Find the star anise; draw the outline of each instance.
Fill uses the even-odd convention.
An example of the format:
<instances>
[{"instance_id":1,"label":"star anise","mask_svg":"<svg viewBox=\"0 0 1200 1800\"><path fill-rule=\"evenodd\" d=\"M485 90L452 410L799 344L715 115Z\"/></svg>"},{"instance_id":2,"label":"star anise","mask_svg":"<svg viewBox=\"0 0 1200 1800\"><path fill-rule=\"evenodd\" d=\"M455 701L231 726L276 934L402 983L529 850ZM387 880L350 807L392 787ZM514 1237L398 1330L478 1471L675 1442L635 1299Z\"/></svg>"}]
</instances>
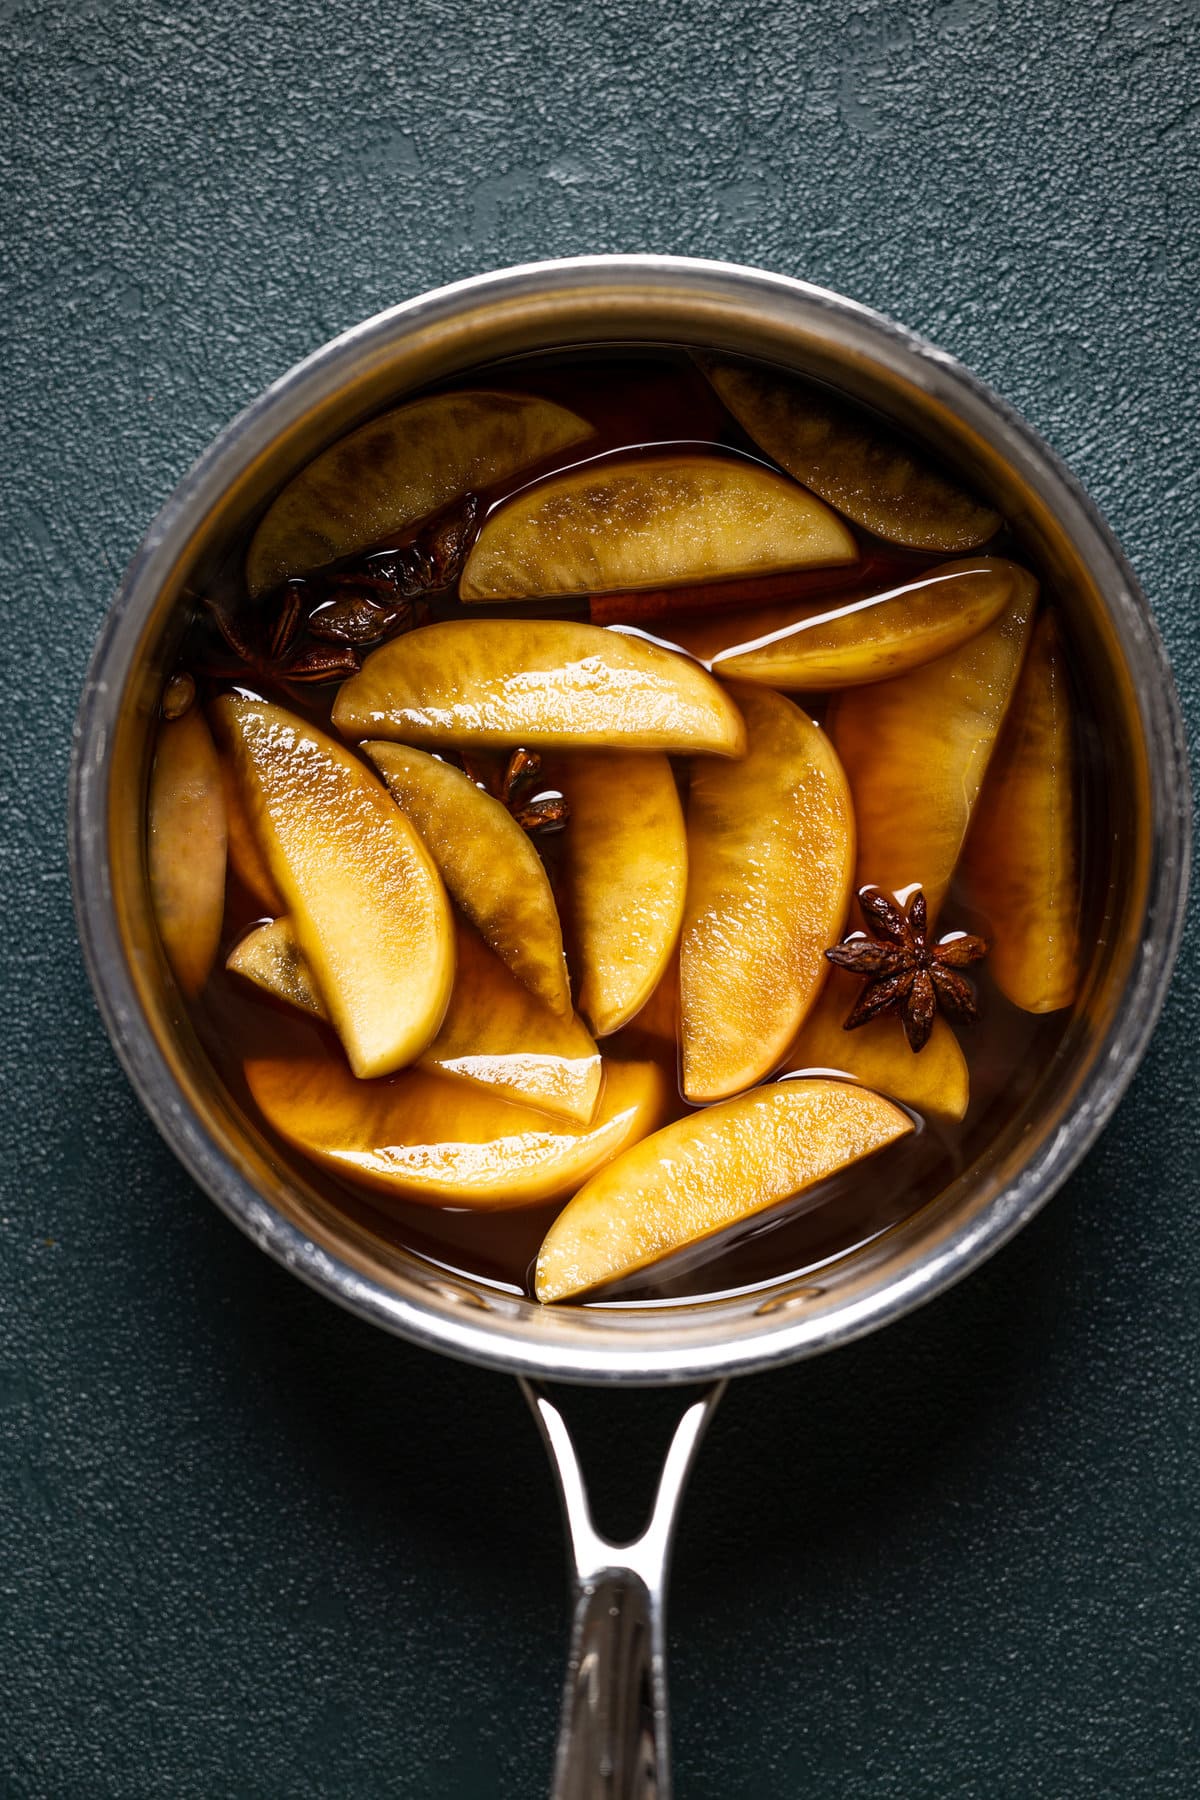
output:
<instances>
[{"instance_id":1,"label":"star anise","mask_svg":"<svg viewBox=\"0 0 1200 1800\"><path fill-rule=\"evenodd\" d=\"M530 835L548 835L563 830L569 819L569 804L561 794L551 789L532 797L529 791L541 773L541 757L536 751L519 748L511 753L502 769L489 768L480 760L462 752L458 759L472 781L506 806L518 824Z\"/></svg>"},{"instance_id":2,"label":"star anise","mask_svg":"<svg viewBox=\"0 0 1200 1800\"><path fill-rule=\"evenodd\" d=\"M207 674L234 679L249 672L266 678L307 684L342 679L359 671L359 657L348 644L305 642L307 583L300 580L288 582L252 610L248 608L234 613L210 599L204 602L223 642L214 654L201 654L197 661Z\"/></svg>"},{"instance_id":3,"label":"star anise","mask_svg":"<svg viewBox=\"0 0 1200 1800\"><path fill-rule=\"evenodd\" d=\"M312 579L322 584L309 613L308 626L313 635L329 641L367 647L426 619L419 598L447 589L458 577L471 544L482 504L478 495L469 493L426 519L413 537L393 548L374 552L356 565L324 571Z\"/></svg>"},{"instance_id":4,"label":"star anise","mask_svg":"<svg viewBox=\"0 0 1200 1800\"><path fill-rule=\"evenodd\" d=\"M198 660L209 674L232 678L249 671L269 679L307 683L340 680L359 671L359 653L391 636L425 622L429 614L420 597L446 589L458 576L473 537L481 504L478 496L470 493L423 521L409 539L390 549L289 580L260 599L235 611L208 599L205 603L223 641L213 654L202 653Z\"/></svg>"},{"instance_id":5,"label":"star anise","mask_svg":"<svg viewBox=\"0 0 1200 1800\"><path fill-rule=\"evenodd\" d=\"M868 932L853 934L824 953L832 963L868 979L843 1027L850 1031L891 1010L899 1014L910 1049L918 1053L928 1041L939 1004L956 1020L969 1023L978 1015L974 989L957 971L980 960L988 950L983 938L954 932L929 945L927 904L923 891L918 887L903 906L881 889L867 885L858 891L857 898Z\"/></svg>"},{"instance_id":6,"label":"star anise","mask_svg":"<svg viewBox=\"0 0 1200 1800\"><path fill-rule=\"evenodd\" d=\"M467 493L426 518L412 536L395 548L375 552L368 560L371 571L389 582L396 593L410 597L442 591L452 585L461 572L474 537L482 506L479 494Z\"/></svg>"},{"instance_id":7,"label":"star anise","mask_svg":"<svg viewBox=\"0 0 1200 1800\"><path fill-rule=\"evenodd\" d=\"M317 599L308 616L307 627L311 635L323 641L364 649L373 647L387 637L424 621L424 611L410 598L396 595L384 579L365 572L359 576L343 575L327 578L315 591Z\"/></svg>"}]
</instances>

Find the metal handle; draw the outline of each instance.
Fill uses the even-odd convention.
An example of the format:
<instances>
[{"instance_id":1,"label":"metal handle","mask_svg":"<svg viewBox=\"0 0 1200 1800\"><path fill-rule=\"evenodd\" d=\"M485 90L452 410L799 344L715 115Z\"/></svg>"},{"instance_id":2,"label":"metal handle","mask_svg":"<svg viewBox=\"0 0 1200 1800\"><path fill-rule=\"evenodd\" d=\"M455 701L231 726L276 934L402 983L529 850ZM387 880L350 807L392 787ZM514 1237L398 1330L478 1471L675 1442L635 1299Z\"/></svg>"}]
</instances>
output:
<instances>
[{"instance_id":1,"label":"metal handle","mask_svg":"<svg viewBox=\"0 0 1200 1800\"><path fill-rule=\"evenodd\" d=\"M665 1597L669 1558L680 1502L697 1448L726 1383L715 1383L687 1407L672 1435L648 1522L640 1536L625 1544L613 1544L594 1528L579 1459L562 1413L539 1385L523 1379L520 1383L540 1429L556 1473L565 1516L570 1557L573 1618L551 1800L670 1800L669 1736L665 1662Z\"/></svg>"}]
</instances>

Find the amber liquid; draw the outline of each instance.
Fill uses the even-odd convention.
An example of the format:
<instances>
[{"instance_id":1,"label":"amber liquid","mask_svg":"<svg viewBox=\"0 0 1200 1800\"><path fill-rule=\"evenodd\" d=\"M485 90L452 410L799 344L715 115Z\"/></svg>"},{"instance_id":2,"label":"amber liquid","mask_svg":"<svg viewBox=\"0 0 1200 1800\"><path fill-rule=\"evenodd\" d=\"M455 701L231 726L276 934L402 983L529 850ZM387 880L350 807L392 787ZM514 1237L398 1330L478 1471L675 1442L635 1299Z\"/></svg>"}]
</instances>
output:
<instances>
[{"instance_id":1,"label":"amber liquid","mask_svg":"<svg viewBox=\"0 0 1200 1800\"><path fill-rule=\"evenodd\" d=\"M916 1116L911 1137L722 1238L675 1256L584 1303L595 1306L659 1305L752 1291L817 1272L878 1237L928 1203L972 1163L1037 1088L1070 1020L1070 1011L1035 1017L1010 1004L989 980L986 962L976 974L980 1019L959 1034L970 1067L970 1105L962 1122L949 1125ZM544 396L588 419L596 429L582 457L577 449L484 495L486 510L551 474L623 453L717 453L774 467L728 413L685 352L655 347L643 350L515 359L445 385L503 387ZM334 1179L300 1157L258 1118L282 1159L371 1231L436 1267L512 1294L531 1295L533 1263L546 1230L563 1203L497 1212L409 1203ZM227 973L224 959L249 927L261 921L261 907L230 873L222 947L207 985L192 1009L196 1032L221 1077L250 1116L257 1116L241 1071L247 1058L324 1054L341 1065L344 1053L331 1030ZM697 589L691 611L672 600L618 597L617 608L662 642L671 642L671 631L730 609L731 642L737 642L736 608L781 602L798 590L795 576ZM1082 885L1087 894L1088 827L1098 804L1099 752L1076 681ZM914 578L946 557L898 550L857 531L870 585L883 589ZM637 1019L600 1044L605 1057L660 1061L679 1092L676 1053L639 1031ZM278 700L327 728L336 685L270 691L250 676L238 686ZM589 617L587 599L488 605L485 616ZM988 933L989 925L956 878L941 909L947 928ZM479 617L481 608L462 606L452 594L433 600L433 617ZM225 575L230 600L241 600L242 543L229 558ZM1004 531L985 550L1029 562ZM824 697L807 693L793 697L819 720ZM849 585L842 571L829 571L825 593ZM554 880L555 841L539 844ZM679 1094L678 1115L692 1110ZM851 578L861 592L864 569ZM686 793L686 765L677 770Z\"/></svg>"}]
</instances>

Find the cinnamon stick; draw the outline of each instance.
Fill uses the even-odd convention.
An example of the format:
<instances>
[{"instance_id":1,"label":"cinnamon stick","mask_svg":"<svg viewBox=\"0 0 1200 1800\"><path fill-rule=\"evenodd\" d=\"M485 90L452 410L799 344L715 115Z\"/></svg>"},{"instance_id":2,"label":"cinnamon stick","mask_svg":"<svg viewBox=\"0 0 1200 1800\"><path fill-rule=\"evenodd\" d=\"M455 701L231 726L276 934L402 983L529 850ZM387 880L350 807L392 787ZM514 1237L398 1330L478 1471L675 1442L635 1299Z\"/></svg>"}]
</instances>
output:
<instances>
[{"instance_id":1,"label":"cinnamon stick","mask_svg":"<svg viewBox=\"0 0 1200 1800\"><path fill-rule=\"evenodd\" d=\"M648 630L684 615L718 613L843 596L858 589L866 593L911 579L936 558L873 547L853 565L787 572L664 588L616 592L590 596L589 609L591 622L598 625L632 625Z\"/></svg>"}]
</instances>

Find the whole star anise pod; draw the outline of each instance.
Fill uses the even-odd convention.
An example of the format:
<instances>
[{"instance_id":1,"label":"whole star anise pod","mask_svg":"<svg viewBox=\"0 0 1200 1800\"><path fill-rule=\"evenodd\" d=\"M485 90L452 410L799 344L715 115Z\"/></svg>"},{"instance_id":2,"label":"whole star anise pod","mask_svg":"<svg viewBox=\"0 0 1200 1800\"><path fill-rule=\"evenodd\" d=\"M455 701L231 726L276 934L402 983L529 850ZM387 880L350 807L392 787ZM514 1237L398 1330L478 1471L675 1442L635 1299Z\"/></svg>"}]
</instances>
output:
<instances>
[{"instance_id":1,"label":"whole star anise pod","mask_svg":"<svg viewBox=\"0 0 1200 1800\"><path fill-rule=\"evenodd\" d=\"M394 548L374 552L353 566L321 571L309 580L314 586L314 603L309 611L308 628L312 634L326 640L365 648L425 620L420 598L446 589L458 578L472 541L481 508L480 496L469 493L424 520L414 536Z\"/></svg>"},{"instance_id":2,"label":"whole star anise pod","mask_svg":"<svg viewBox=\"0 0 1200 1800\"><path fill-rule=\"evenodd\" d=\"M831 963L868 979L843 1027L849 1031L888 1011L898 1012L911 1050L918 1053L928 1041L939 1004L955 1019L968 1023L978 1016L974 989L957 971L980 960L988 951L984 939L963 933L949 934L930 946L928 942L927 904L923 891L917 887L904 906L879 888L865 885L856 896L867 927L866 934L854 933L824 953Z\"/></svg>"},{"instance_id":3,"label":"whole star anise pod","mask_svg":"<svg viewBox=\"0 0 1200 1800\"><path fill-rule=\"evenodd\" d=\"M386 580L369 573L358 575L343 574L328 578L315 591L316 601L308 615L307 628L311 635L323 641L364 649L372 648L386 638L425 620L424 610L409 597L397 595Z\"/></svg>"},{"instance_id":4,"label":"whole star anise pod","mask_svg":"<svg viewBox=\"0 0 1200 1800\"><path fill-rule=\"evenodd\" d=\"M467 493L424 519L414 534L395 548L374 552L368 560L371 571L388 582L395 593L410 597L446 590L459 577L473 540L482 507L480 495Z\"/></svg>"},{"instance_id":5,"label":"whole star anise pod","mask_svg":"<svg viewBox=\"0 0 1200 1800\"><path fill-rule=\"evenodd\" d=\"M212 653L201 653L197 660L208 674L231 679L250 671L268 679L307 683L340 680L359 671L359 652L425 621L428 615L420 597L446 589L456 580L472 540L481 505L478 495L468 494L421 522L409 539L392 548L288 580L262 598L235 610L207 599L205 603L223 641Z\"/></svg>"},{"instance_id":6,"label":"whole star anise pod","mask_svg":"<svg viewBox=\"0 0 1200 1800\"><path fill-rule=\"evenodd\" d=\"M513 751L501 771L489 770L478 760L460 752L459 760L470 779L503 804L522 828L530 835L548 835L562 830L569 820L569 807L565 798L554 790L529 798L529 791L541 772L541 759L537 752L521 748Z\"/></svg>"},{"instance_id":7,"label":"whole star anise pod","mask_svg":"<svg viewBox=\"0 0 1200 1800\"><path fill-rule=\"evenodd\" d=\"M298 580L285 583L260 605L233 612L210 600L204 602L223 642L214 654L202 653L195 661L207 674L234 679L249 672L270 679L307 684L342 679L359 671L359 658L349 644L305 643L307 583Z\"/></svg>"}]
</instances>

